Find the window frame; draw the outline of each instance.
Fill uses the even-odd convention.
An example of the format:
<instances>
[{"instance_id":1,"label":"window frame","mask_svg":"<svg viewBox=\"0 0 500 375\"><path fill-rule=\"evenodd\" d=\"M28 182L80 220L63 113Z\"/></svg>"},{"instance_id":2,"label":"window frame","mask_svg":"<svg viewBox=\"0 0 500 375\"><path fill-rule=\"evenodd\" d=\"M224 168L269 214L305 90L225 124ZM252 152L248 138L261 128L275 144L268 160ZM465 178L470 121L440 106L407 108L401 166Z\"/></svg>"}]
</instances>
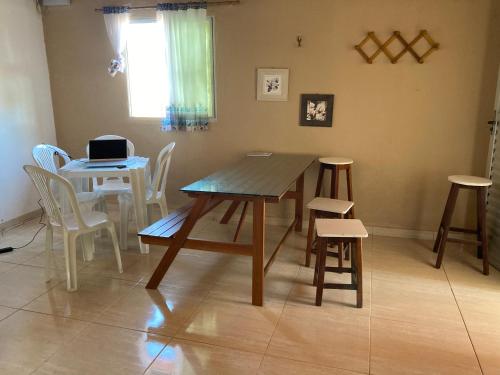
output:
<instances>
[{"instance_id":1,"label":"window frame","mask_svg":"<svg viewBox=\"0 0 500 375\"><path fill-rule=\"evenodd\" d=\"M213 116L209 117L209 123L214 123L218 121L217 100L216 62L215 32L215 16L208 16L211 26L212 54L212 80ZM154 117L132 116L131 90L130 91L129 69L126 69L127 92L128 104L128 118L143 122L153 122L156 124L158 120L164 117ZM132 23L155 23L157 22L155 17L142 17L129 21ZM125 52L127 67L128 65L128 46Z\"/></svg>"}]
</instances>

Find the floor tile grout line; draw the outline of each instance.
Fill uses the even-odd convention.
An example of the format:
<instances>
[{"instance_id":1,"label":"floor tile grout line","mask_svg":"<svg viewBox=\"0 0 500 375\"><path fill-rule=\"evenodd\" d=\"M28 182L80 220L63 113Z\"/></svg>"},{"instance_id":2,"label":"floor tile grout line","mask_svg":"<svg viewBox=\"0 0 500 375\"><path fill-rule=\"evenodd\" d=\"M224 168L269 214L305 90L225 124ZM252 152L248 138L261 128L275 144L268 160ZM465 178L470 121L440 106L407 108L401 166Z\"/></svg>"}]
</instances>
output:
<instances>
[{"instance_id":1,"label":"floor tile grout line","mask_svg":"<svg viewBox=\"0 0 500 375\"><path fill-rule=\"evenodd\" d=\"M461 309L454 291L453 287L446 271L446 268L444 263L443 265L443 270L445 274L452 293L456 304L463 322L470 342L477 360L481 373L482 374L484 375L484 371L475 347L465 320Z\"/></svg>"},{"instance_id":2,"label":"floor tile grout line","mask_svg":"<svg viewBox=\"0 0 500 375\"><path fill-rule=\"evenodd\" d=\"M312 365L329 369L346 371L354 374L365 375L369 375L367 373L341 367L337 367L329 365L306 361L293 358L294 359L290 358L281 356L274 354L266 354L266 356L271 357L278 359L283 359L289 361L295 362L308 365Z\"/></svg>"},{"instance_id":3,"label":"floor tile grout line","mask_svg":"<svg viewBox=\"0 0 500 375\"><path fill-rule=\"evenodd\" d=\"M276 331L287 304L287 302L291 294L294 287L294 285L292 285L289 290L285 299L284 303L277 321L272 332L265 350L262 356L258 369L260 369L263 363L265 356L268 351L273 337ZM300 265L297 269L293 282L295 282L297 279L299 275L300 271Z\"/></svg>"},{"instance_id":4,"label":"floor tile grout line","mask_svg":"<svg viewBox=\"0 0 500 375\"><path fill-rule=\"evenodd\" d=\"M68 341L64 343L69 345L73 343L78 337L91 323L86 321L82 321L80 322L84 323L81 329L76 332L73 337L71 337ZM31 374L35 373L37 371L45 365L53 357L61 350L61 347L59 347L51 354L46 358L43 361L39 366L35 368ZM47 314L32 312L33 311L28 311L28 312L37 314L41 315L50 316L54 317L55 316ZM27 310L23 310L21 311L25 311Z\"/></svg>"},{"instance_id":5,"label":"floor tile grout line","mask_svg":"<svg viewBox=\"0 0 500 375\"><path fill-rule=\"evenodd\" d=\"M170 337L167 343L165 343L165 344L155 357L154 357L150 363L143 372L143 375L146 374L146 373L151 367L161 354L170 344L173 340L175 338L171 337Z\"/></svg>"}]
</instances>

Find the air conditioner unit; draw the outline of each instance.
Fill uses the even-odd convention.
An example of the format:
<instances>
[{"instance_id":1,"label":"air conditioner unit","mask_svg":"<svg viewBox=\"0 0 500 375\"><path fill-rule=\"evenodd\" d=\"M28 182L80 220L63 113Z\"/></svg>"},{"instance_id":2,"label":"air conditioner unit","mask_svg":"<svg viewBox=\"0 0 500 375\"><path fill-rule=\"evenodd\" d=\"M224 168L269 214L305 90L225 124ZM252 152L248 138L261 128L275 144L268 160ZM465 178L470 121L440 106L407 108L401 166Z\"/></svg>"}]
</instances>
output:
<instances>
[{"instance_id":1,"label":"air conditioner unit","mask_svg":"<svg viewBox=\"0 0 500 375\"><path fill-rule=\"evenodd\" d=\"M71 4L71 0L43 0L43 6L68 6Z\"/></svg>"}]
</instances>

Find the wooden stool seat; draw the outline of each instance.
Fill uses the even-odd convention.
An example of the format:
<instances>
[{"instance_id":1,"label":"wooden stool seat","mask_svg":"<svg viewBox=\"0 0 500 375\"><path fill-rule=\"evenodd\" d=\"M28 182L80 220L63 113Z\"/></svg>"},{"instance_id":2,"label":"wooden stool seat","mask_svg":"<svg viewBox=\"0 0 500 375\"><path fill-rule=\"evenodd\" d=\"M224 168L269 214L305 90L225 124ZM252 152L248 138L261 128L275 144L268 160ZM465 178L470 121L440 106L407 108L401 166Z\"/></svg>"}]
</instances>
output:
<instances>
[{"instance_id":1,"label":"wooden stool seat","mask_svg":"<svg viewBox=\"0 0 500 375\"><path fill-rule=\"evenodd\" d=\"M453 175L448 177L448 181L452 183L443 215L439 226L433 251L438 253L436 264L436 268L440 268L444 257L445 247L447 242L456 242L475 245L477 246L477 257L483 259L483 274L489 275L488 248L488 240L486 224L486 197L488 187L492 185L492 181L486 178L474 176L460 175ZM476 229L458 228L450 225L458 194L460 189L467 189L476 191L476 209L477 225ZM476 240L455 238L448 238L449 232L456 232L476 235Z\"/></svg>"},{"instance_id":2,"label":"wooden stool seat","mask_svg":"<svg viewBox=\"0 0 500 375\"><path fill-rule=\"evenodd\" d=\"M313 251L314 233L316 218L338 218L342 219L346 217L353 218L353 210L354 202L322 197L316 197L306 205L310 212L309 223L307 238L306 253L305 266L308 267L310 266L311 255ZM343 264L344 246L340 242L338 246L339 249L337 253L328 253L333 256L337 256L339 260L338 264L340 268ZM346 255L346 260L349 254L347 250Z\"/></svg>"},{"instance_id":3,"label":"wooden stool seat","mask_svg":"<svg viewBox=\"0 0 500 375\"><path fill-rule=\"evenodd\" d=\"M490 186L492 185L492 181L489 179L481 177L464 175L453 175L448 177L448 181L457 184L467 186L485 187Z\"/></svg>"},{"instance_id":4,"label":"wooden stool seat","mask_svg":"<svg viewBox=\"0 0 500 375\"><path fill-rule=\"evenodd\" d=\"M316 229L318 237L325 238L368 238L368 233L365 228L360 219L316 219Z\"/></svg>"},{"instance_id":5,"label":"wooden stool seat","mask_svg":"<svg viewBox=\"0 0 500 375\"><path fill-rule=\"evenodd\" d=\"M362 269L362 239L368 237L368 233L360 220L354 219L316 219L316 229L319 240L318 254L317 255L313 284L317 286L316 297L316 305L321 306L322 301L323 289L339 289L356 290L356 304L359 309L363 306L362 296L363 292ZM353 253L350 267L326 267L327 247L327 239L337 241L340 243L349 243L352 249ZM346 273L351 273L351 284L331 283L325 283L325 272Z\"/></svg>"},{"instance_id":6,"label":"wooden stool seat","mask_svg":"<svg viewBox=\"0 0 500 375\"><path fill-rule=\"evenodd\" d=\"M323 158L319 158L319 162L323 164L334 165L347 165L352 164L354 163L353 159L344 157L321 157Z\"/></svg>"},{"instance_id":7,"label":"wooden stool seat","mask_svg":"<svg viewBox=\"0 0 500 375\"><path fill-rule=\"evenodd\" d=\"M307 208L309 209L345 215L353 206L354 202L347 201L336 199L318 197L315 198L307 204Z\"/></svg>"}]
</instances>

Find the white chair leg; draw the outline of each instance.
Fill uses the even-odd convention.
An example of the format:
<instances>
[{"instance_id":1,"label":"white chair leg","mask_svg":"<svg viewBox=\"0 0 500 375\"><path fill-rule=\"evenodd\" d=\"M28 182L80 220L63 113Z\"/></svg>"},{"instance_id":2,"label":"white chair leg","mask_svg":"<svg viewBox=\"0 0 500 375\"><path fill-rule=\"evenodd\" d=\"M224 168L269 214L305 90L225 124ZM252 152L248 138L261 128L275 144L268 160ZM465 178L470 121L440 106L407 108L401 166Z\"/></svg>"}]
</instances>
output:
<instances>
[{"instance_id":1,"label":"white chair leg","mask_svg":"<svg viewBox=\"0 0 500 375\"><path fill-rule=\"evenodd\" d=\"M76 291L77 289L77 277L76 254L76 239L77 239L75 235L69 235L69 243L70 277L70 287L69 291Z\"/></svg>"},{"instance_id":2,"label":"white chair leg","mask_svg":"<svg viewBox=\"0 0 500 375\"><path fill-rule=\"evenodd\" d=\"M131 205L129 197L119 195L118 197L120 214L120 248L124 250L128 248L128 222L130 207Z\"/></svg>"},{"instance_id":3,"label":"white chair leg","mask_svg":"<svg viewBox=\"0 0 500 375\"><path fill-rule=\"evenodd\" d=\"M95 205L96 210L100 212L103 212L107 213L107 209L106 207L104 198L100 198L102 199L98 199ZM100 230L95 232L95 238L100 238L103 236L104 232L103 230Z\"/></svg>"},{"instance_id":4,"label":"white chair leg","mask_svg":"<svg viewBox=\"0 0 500 375\"><path fill-rule=\"evenodd\" d=\"M82 242L83 256L85 261L92 261L94 257L95 249L94 237L94 233L88 233L90 234L86 234L82 235Z\"/></svg>"},{"instance_id":5,"label":"white chair leg","mask_svg":"<svg viewBox=\"0 0 500 375\"><path fill-rule=\"evenodd\" d=\"M163 196L160 201L159 204L162 217L162 218L168 216L168 210L166 198L167 197Z\"/></svg>"},{"instance_id":6,"label":"white chair leg","mask_svg":"<svg viewBox=\"0 0 500 375\"><path fill-rule=\"evenodd\" d=\"M52 276L51 264L55 262L53 252L53 230L51 225L47 224L46 230L45 249L45 270L46 282L49 282L51 280Z\"/></svg>"},{"instance_id":7,"label":"white chair leg","mask_svg":"<svg viewBox=\"0 0 500 375\"><path fill-rule=\"evenodd\" d=\"M123 273L123 270L121 258L120 249L118 245L118 241L115 229L115 228L112 222L108 227L109 233L110 233L113 245L119 273Z\"/></svg>"},{"instance_id":8,"label":"white chair leg","mask_svg":"<svg viewBox=\"0 0 500 375\"><path fill-rule=\"evenodd\" d=\"M64 231L63 235L64 243L64 253L66 273L67 290L71 292L72 286L71 267L70 262L71 264L70 255L70 240L69 235L67 231Z\"/></svg>"}]
</instances>

